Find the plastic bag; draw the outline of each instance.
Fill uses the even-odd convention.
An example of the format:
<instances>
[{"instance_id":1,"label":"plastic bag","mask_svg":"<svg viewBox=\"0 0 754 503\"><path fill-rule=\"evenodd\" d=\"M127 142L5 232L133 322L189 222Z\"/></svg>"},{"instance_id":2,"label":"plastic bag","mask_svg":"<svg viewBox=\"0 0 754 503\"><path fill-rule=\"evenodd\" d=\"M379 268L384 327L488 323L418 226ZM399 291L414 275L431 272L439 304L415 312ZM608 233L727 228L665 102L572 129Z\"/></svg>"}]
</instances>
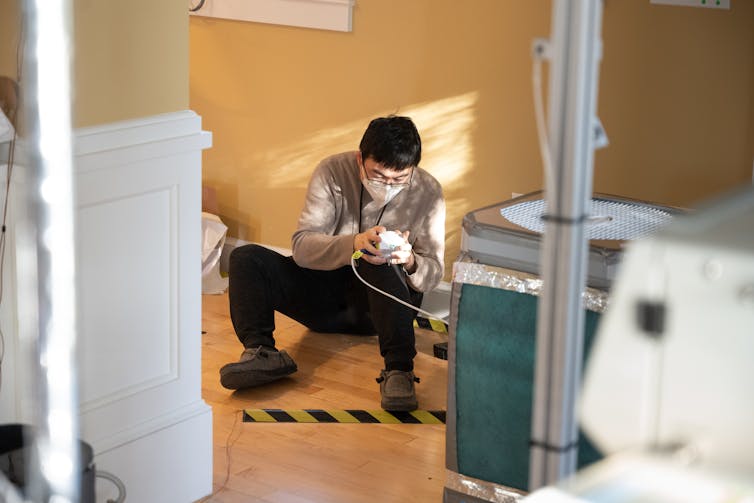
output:
<instances>
[{"instance_id":1,"label":"plastic bag","mask_svg":"<svg viewBox=\"0 0 754 503\"><path fill-rule=\"evenodd\" d=\"M223 278L220 273L220 259L225 241L228 228L222 222L218 216L206 212L202 212L202 294L220 294L224 293L228 286L228 277Z\"/></svg>"}]
</instances>

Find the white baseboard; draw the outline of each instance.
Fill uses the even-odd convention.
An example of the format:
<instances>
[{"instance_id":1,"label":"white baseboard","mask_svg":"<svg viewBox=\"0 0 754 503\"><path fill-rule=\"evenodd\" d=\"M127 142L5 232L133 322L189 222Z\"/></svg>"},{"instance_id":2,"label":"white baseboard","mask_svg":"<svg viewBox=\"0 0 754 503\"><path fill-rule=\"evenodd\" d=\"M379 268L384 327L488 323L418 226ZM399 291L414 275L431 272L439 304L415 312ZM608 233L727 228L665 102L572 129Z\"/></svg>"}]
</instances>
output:
<instances>
[{"instance_id":1,"label":"white baseboard","mask_svg":"<svg viewBox=\"0 0 754 503\"><path fill-rule=\"evenodd\" d=\"M438 319L446 319L450 313L450 306L451 284L443 281L433 290L425 293L421 307L424 310L436 314ZM228 259L231 252L237 247L252 243L236 238L228 237L225 242L220 261L220 269L224 272L228 272ZM292 256L292 250L260 243L255 243L273 250L285 256Z\"/></svg>"},{"instance_id":2,"label":"white baseboard","mask_svg":"<svg viewBox=\"0 0 754 503\"><path fill-rule=\"evenodd\" d=\"M451 284L443 281L434 289L424 294L421 308L424 310L437 315L437 319L448 319L450 314Z\"/></svg>"},{"instance_id":3,"label":"white baseboard","mask_svg":"<svg viewBox=\"0 0 754 503\"><path fill-rule=\"evenodd\" d=\"M188 502L197 501L211 492L213 472L213 452L212 437L206 433L212 431L212 410L206 406L203 412L131 441L114 450L98 454L94 460L96 468L117 476L126 487L126 500L143 503ZM117 490L113 484L98 478L96 492L96 501L116 501Z\"/></svg>"}]
</instances>

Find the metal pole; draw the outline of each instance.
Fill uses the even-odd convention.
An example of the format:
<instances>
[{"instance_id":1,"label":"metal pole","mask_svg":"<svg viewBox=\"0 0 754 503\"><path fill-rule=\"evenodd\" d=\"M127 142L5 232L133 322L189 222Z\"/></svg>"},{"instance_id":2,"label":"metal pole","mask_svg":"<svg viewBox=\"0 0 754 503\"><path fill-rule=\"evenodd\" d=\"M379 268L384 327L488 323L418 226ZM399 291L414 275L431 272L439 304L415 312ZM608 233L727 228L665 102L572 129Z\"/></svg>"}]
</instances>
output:
<instances>
[{"instance_id":1,"label":"metal pole","mask_svg":"<svg viewBox=\"0 0 754 503\"><path fill-rule=\"evenodd\" d=\"M70 76L71 44L71 0L27 0L24 4L30 47L27 51L25 107L31 142L30 157L37 192L33 198L37 238L38 296L38 330L36 387L37 420L34 443L35 464L30 471L29 495L34 502L72 503L79 500L81 474L78 435L78 405L75 357L76 329L76 292L72 142Z\"/></svg>"},{"instance_id":2,"label":"metal pole","mask_svg":"<svg viewBox=\"0 0 754 503\"><path fill-rule=\"evenodd\" d=\"M549 144L554 174L553 186L546 187L547 218L540 260L543 286L538 309L534 399L533 404L529 491L555 482L576 471L578 431L575 409L581 373L584 315L581 300L585 286L587 245L583 224L590 211L592 188L593 148L593 131L596 103L599 58L601 50L599 35L602 12L601 0L554 0L550 47L552 60L549 87Z\"/></svg>"}]
</instances>

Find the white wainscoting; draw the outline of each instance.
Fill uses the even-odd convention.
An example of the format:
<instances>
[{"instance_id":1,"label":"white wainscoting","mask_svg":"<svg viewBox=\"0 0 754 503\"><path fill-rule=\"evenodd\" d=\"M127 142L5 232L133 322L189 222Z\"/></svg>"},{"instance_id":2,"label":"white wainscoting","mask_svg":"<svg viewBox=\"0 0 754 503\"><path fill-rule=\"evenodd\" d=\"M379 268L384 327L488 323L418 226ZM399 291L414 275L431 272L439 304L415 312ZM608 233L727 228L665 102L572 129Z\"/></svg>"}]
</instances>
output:
<instances>
[{"instance_id":1,"label":"white wainscoting","mask_svg":"<svg viewBox=\"0 0 754 503\"><path fill-rule=\"evenodd\" d=\"M78 358L81 437L94 447L96 467L120 477L126 486L129 502L191 502L212 491L212 411L201 398L201 151L211 145L211 134L201 130L201 118L192 111L184 111L76 130L74 157L76 183L79 326ZM116 495L107 482L98 482L98 502ZM2 385L14 387L15 404L22 393L12 381ZM17 418L29 420L22 405L17 405Z\"/></svg>"}]
</instances>

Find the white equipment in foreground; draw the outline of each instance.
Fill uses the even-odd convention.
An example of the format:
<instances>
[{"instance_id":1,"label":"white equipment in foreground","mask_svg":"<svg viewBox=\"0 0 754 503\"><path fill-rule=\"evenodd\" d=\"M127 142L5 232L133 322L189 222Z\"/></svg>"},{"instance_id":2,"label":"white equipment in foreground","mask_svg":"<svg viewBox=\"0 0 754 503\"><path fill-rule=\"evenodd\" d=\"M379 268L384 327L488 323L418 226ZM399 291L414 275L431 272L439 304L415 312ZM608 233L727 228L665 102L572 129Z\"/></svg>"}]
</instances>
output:
<instances>
[{"instance_id":1,"label":"white equipment in foreground","mask_svg":"<svg viewBox=\"0 0 754 503\"><path fill-rule=\"evenodd\" d=\"M535 492L524 500L533 502L594 501L624 502L635 501L735 502L754 501L754 401L752 397L754 375L754 189L747 188L689 215L682 216L652 237L631 243L626 253L585 372L579 410L582 427L609 459L591 466L560 486Z\"/></svg>"}]
</instances>

